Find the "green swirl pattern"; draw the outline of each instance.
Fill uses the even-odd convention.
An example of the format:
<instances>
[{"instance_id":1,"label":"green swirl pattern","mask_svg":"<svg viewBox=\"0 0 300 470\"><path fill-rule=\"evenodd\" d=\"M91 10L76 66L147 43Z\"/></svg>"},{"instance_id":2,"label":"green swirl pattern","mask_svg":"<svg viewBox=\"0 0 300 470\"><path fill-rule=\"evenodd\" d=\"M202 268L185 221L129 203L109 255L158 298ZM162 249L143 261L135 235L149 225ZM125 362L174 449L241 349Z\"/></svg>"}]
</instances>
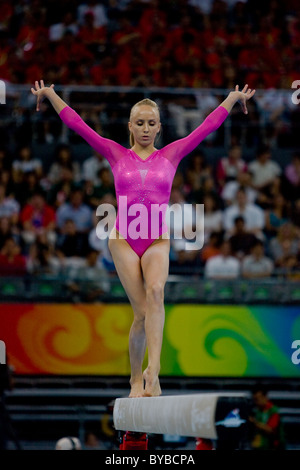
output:
<instances>
[{"instance_id":1,"label":"green swirl pattern","mask_svg":"<svg viewBox=\"0 0 300 470\"><path fill-rule=\"evenodd\" d=\"M300 377L300 367L293 364L291 360L291 344L294 339L300 339L300 309L295 307L254 307L222 305L184 305L169 306L166 312L166 322L162 366L162 374L196 376L261 377L269 376L278 377Z\"/></svg>"}]
</instances>

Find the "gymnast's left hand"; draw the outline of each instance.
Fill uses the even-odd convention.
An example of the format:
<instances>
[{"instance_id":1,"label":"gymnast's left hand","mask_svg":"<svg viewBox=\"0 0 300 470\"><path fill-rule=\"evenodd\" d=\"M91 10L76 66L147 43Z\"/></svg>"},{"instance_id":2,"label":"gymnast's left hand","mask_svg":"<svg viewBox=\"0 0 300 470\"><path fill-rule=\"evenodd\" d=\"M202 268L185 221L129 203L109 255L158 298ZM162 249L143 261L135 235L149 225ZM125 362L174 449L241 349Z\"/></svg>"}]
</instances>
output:
<instances>
[{"instance_id":1,"label":"gymnast's left hand","mask_svg":"<svg viewBox=\"0 0 300 470\"><path fill-rule=\"evenodd\" d=\"M47 97L48 91L54 89L54 85L53 83L50 87L46 87L43 80L40 80L40 84L38 81L35 81L35 89L31 87L31 91L37 98L36 111L39 111L40 109L40 105L43 99L43 98Z\"/></svg>"},{"instance_id":2,"label":"gymnast's left hand","mask_svg":"<svg viewBox=\"0 0 300 470\"><path fill-rule=\"evenodd\" d=\"M239 85L236 85L235 90L236 91L231 93L237 94L236 95L237 101L240 103L243 113L248 114L247 103L248 100L252 98L255 93L256 90L255 89L251 90L250 87L249 89L247 83L242 90L243 91L239 91Z\"/></svg>"}]
</instances>

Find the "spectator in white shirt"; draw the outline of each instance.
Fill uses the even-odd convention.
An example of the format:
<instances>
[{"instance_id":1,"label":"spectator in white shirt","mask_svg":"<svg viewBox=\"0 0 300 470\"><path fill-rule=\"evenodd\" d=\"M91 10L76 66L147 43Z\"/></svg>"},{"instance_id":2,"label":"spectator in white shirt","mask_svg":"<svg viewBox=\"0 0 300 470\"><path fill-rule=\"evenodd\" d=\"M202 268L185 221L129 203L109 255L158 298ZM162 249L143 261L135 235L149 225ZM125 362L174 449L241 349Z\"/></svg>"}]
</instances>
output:
<instances>
[{"instance_id":1,"label":"spectator in white shirt","mask_svg":"<svg viewBox=\"0 0 300 470\"><path fill-rule=\"evenodd\" d=\"M20 205L16 199L12 196L7 197L6 194L6 186L2 183L0 183L0 217L6 217L10 220L9 221L13 226L17 225L19 217L20 211Z\"/></svg>"},{"instance_id":2,"label":"spectator in white shirt","mask_svg":"<svg viewBox=\"0 0 300 470\"><path fill-rule=\"evenodd\" d=\"M281 168L278 163L271 160L271 154L268 146L263 146L258 151L256 160L255 160L249 164L249 170L252 175L252 179L253 187L260 191L266 190L268 186L272 184L276 177L278 177L282 172Z\"/></svg>"},{"instance_id":3,"label":"spectator in white shirt","mask_svg":"<svg viewBox=\"0 0 300 470\"><path fill-rule=\"evenodd\" d=\"M259 238L263 238L262 230L264 229L265 223L265 215L263 210L258 206L252 203L248 203L246 194L244 188L239 188L236 194L236 203L230 206L224 211L223 216L223 225L226 232L226 236L230 236L233 232L234 228L234 223L237 216L242 216L245 221L245 227L248 233L252 233Z\"/></svg>"},{"instance_id":4,"label":"spectator in white shirt","mask_svg":"<svg viewBox=\"0 0 300 470\"><path fill-rule=\"evenodd\" d=\"M94 17L94 25L95 27L99 27L107 25L108 21L105 7L97 2L96 0L90 0L83 4L79 4L77 11L79 24L83 24L84 23L85 15L88 13L92 13Z\"/></svg>"},{"instance_id":5,"label":"spectator in white shirt","mask_svg":"<svg viewBox=\"0 0 300 470\"><path fill-rule=\"evenodd\" d=\"M200 10L203 14L208 15L211 13L212 8L214 1L215 0L188 0L188 4Z\"/></svg>"},{"instance_id":6,"label":"spectator in white shirt","mask_svg":"<svg viewBox=\"0 0 300 470\"><path fill-rule=\"evenodd\" d=\"M94 185L101 184L101 182L98 175L100 170L103 168L109 168L109 164L107 160L100 154L94 150L94 154L90 157L85 160L82 165L83 175L83 180L93 182Z\"/></svg>"},{"instance_id":7,"label":"spectator in white shirt","mask_svg":"<svg viewBox=\"0 0 300 470\"><path fill-rule=\"evenodd\" d=\"M198 9L205 15L209 15L211 12L213 7L214 1L215 0L188 0L188 4ZM247 3L248 0L225 0L224 2L229 10L233 9L235 5L239 2L243 3Z\"/></svg>"},{"instance_id":8,"label":"spectator in white shirt","mask_svg":"<svg viewBox=\"0 0 300 470\"><path fill-rule=\"evenodd\" d=\"M248 278L262 278L271 276L274 268L274 264L272 260L264 255L264 246L262 241L257 240L251 250L251 254L243 259L242 264L242 273L243 277Z\"/></svg>"},{"instance_id":9,"label":"spectator in white shirt","mask_svg":"<svg viewBox=\"0 0 300 470\"><path fill-rule=\"evenodd\" d=\"M82 300L88 302L97 301L101 296L109 291L110 285L107 272L99 258L100 253L96 250L91 248L86 258L87 259L82 259L82 264L78 264L77 266L72 266L71 270L66 275L66 283L69 290L75 297L73 300Z\"/></svg>"},{"instance_id":10,"label":"spectator in white shirt","mask_svg":"<svg viewBox=\"0 0 300 470\"><path fill-rule=\"evenodd\" d=\"M18 159L13 160L12 167L12 174L14 183L18 184L23 181L23 177L25 173L31 172L35 173L39 179L41 178L43 173L43 169L41 160L36 158L32 158L32 151L30 147L25 145L20 148L18 154Z\"/></svg>"},{"instance_id":11,"label":"spectator in white shirt","mask_svg":"<svg viewBox=\"0 0 300 470\"><path fill-rule=\"evenodd\" d=\"M47 177L52 186L63 181L64 169L68 169L72 171L73 177L73 182L79 183L81 179L81 171L80 166L78 162L74 160L71 148L68 144L63 143L59 144L55 151L55 158L50 166Z\"/></svg>"},{"instance_id":12,"label":"spectator in white shirt","mask_svg":"<svg viewBox=\"0 0 300 470\"><path fill-rule=\"evenodd\" d=\"M75 36L78 32L78 26L72 12L68 10L65 14L62 21L59 23L57 23L50 25L49 30L49 40L52 41L59 41L64 38L63 37L64 35L67 31L71 31Z\"/></svg>"},{"instance_id":13,"label":"spectator in white shirt","mask_svg":"<svg viewBox=\"0 0 300 470\"><path fill-rule=\"evenodd\" d=\"M229 241L223 241L223 242L220 248L221 254L212 257L208 259L205 265L204 272L205 277L211 279L224 279L222 280L231 279L235 279L239 277L240 271L240 262L238 259L231 255L231 247Z\"/></svg>"},{"instance_id":14,"label":"spectator in white shirt","mask_svg":"<svg viewBox=\"0 0 300 470\"><path fill-rule=\"evenodd\" d=\"M252 188L252 179L251 174L247 171L240 171L237 176L237 179L227 182L223 188L222 193L221 191L221 196L224 201L225 205L228 206L232 204L236 199L236 194L240 186L245 189L248 203L254 203L257 197L257 191Z\"/></svg>"}]
</instances>

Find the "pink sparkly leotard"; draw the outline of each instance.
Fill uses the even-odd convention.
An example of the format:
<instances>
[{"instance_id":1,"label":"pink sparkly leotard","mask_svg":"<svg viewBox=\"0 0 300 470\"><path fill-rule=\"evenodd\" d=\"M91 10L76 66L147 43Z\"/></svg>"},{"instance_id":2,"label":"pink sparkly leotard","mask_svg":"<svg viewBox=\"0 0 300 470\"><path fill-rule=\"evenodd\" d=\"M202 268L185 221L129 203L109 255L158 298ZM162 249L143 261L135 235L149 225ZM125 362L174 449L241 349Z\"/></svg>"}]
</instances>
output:
<instances>
[{"instance_id":1,"label":"pink sparkly leotard","mask_svg":"<svg viewBox=\"0 0 300 470\"><path fill-rule=\"evenodd\" d=\"M186 137L173 142L160 149L153 152L150 156L143 160L134 152L109 139L102 137L89 127L74 110L67 106L60 112L59 116L66 125L77 133L89 143L91 147L106 158L110 164L114 177L118 208L115 226L119 233L124 237L140 258L148 247L160 236L168 231L165 219L166 210L168 205L174 176L178 165L182 158L188 154L199 145L201 141L220 126L229 114L227 110L221 106L217 107L204 121L199 127Z\"/></svg>"}]
</instances>

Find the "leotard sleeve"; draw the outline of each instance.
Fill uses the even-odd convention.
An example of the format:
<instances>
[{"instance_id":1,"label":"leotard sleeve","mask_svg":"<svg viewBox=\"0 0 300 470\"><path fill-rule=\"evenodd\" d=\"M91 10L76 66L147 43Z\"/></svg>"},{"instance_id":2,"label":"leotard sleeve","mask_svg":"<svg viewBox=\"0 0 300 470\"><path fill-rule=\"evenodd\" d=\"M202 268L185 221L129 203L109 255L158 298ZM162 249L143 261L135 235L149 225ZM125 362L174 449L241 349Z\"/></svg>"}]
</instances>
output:
<instances>
[{"instance_id":1,"label":"leotard sleeve","mask_svg":"<svg viewBox=\"0 0 300 470\"><path fill-rule=\"evenodd\" d=\"M72 130L81 136L88 144L105 158L106 158L112 167L124 154L125 148L116 142L101 136L87 125L77 113L71 108L67 105L59 114L59 116L64 123Z\"/></svg>"},{"instance_id":2,"label":"leotard sleeve","mask_svg":"<svg viewBox=\"0 0 300 470\"><path fill-rule=\"evenodd\" d=\"M218 129L225 120L229 114L227 110L222 106L220 105L206 117L202 124L186 137L175 141L169 144L162 149L161 150L161 154L170 161L176 168L180 162L185 156L191 152L211 133Z\"/></svg>"}]
</instances>

